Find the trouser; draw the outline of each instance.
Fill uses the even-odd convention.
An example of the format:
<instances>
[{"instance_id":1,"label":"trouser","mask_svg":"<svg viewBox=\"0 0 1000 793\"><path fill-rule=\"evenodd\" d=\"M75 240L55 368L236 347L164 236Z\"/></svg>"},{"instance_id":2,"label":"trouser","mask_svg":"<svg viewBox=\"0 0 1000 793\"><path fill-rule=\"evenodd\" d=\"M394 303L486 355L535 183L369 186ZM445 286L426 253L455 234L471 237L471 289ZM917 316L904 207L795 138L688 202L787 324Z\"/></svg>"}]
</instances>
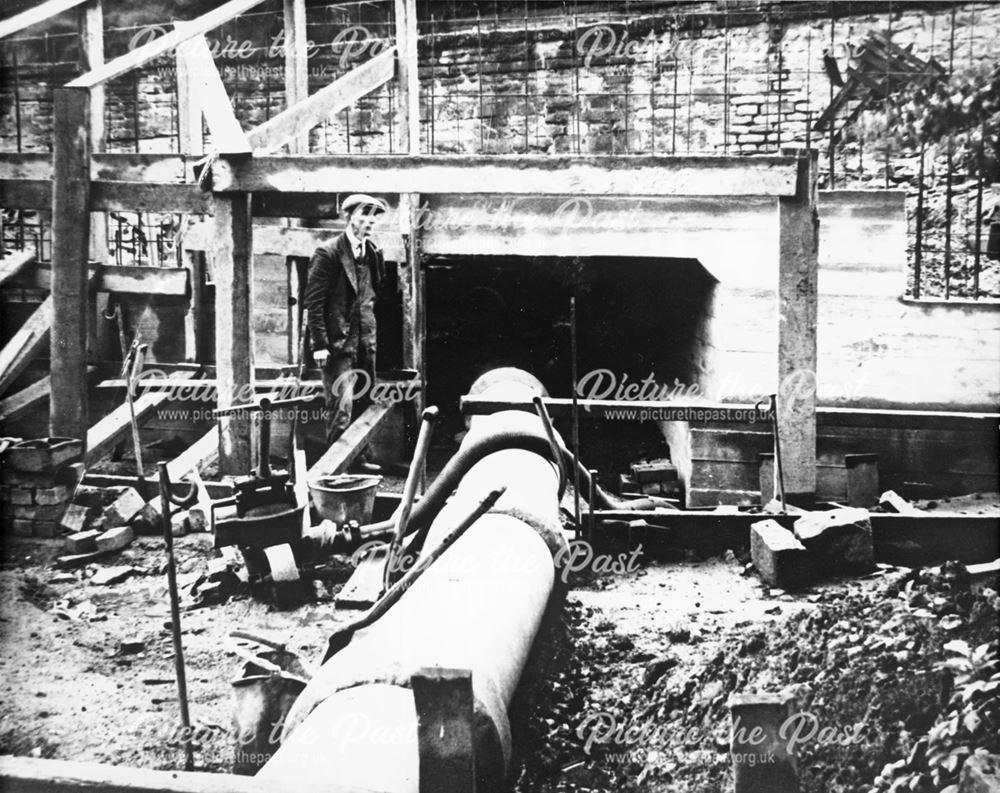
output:
<instances>
[{"instance_id":1,"label":"trouser","mask_svg":"<svg viewBox=\"0 0 1000 793\"><path fill-rule=\"evenodd\" d=\"M358 354L350 353L331 354L322 369L324 387L326 435L327 446L332 445L343 433L351 422L359 378L358 371L366 372L368 378L361 376L361 385L371 386L374 382L374 353L369 353L362 347ZM367 394L362 394L358 401L361 408L367 401Z\"/></svg>"}]
</instances>

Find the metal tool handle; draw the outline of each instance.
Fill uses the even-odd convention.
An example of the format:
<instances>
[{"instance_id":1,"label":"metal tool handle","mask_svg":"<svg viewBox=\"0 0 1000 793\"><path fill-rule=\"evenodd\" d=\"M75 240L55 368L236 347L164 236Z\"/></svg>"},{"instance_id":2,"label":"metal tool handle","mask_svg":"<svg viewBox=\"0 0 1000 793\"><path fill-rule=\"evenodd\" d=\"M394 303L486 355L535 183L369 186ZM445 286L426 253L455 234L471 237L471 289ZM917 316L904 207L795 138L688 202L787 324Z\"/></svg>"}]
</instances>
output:
<instances>
[{"instance_id":1,"label":"metal tool handle","mask_svg":"<svg viewBox=\"0 0 1000 793\"><path fill-rule=\"evenodd\" d=\"M401 502L396 518L395 532L389 546L383 576L383 586L385 590L390 587L394 565L409 519L422 467L428 451L433 428L438 416L438 409L432 406L423 410L420 429L410 467L408 471Z\"/></svg>"},{"instance_id":2,"label":"metal tool handle","mask_svg":"<svg viewBox=\"0 0 1000 793\"><path fill-rule=\"evenodd\" d=\"M186 736L184 743L186 759L186 770L192 770L194 766L193 749L191 742L190 720L180 620L180 612L170 512L171 496L169 475L166 462L159 462L158 466L161 507L161 517L167 556L166 568L171 612L171 627L181 720Z\"/></svg>"},{"instance_id":3,"label":"metal tool handle","mask_svg":"<svg viewBox=\"0 0 1000 793\"><path fill-rule=\"evenodd\" d=\"M541 396L537 395L532 398L533 404L545 431L549 444L554 463L557 467L559 478L558 498L561 502L567 483L567 478L563 456L560 446L556 437L554 428L549 414Z\"/></svg>"}]
</instances>

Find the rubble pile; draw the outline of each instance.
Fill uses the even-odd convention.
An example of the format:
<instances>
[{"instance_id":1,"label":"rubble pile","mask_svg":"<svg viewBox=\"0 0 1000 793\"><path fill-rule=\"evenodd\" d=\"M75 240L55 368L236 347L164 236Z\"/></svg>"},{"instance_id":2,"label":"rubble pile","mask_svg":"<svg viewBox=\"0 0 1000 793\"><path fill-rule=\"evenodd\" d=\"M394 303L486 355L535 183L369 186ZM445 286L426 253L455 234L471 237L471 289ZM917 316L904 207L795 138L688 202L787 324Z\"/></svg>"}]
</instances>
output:
<instances>
[{"instance_id":1,"label":"rubble pile","mask_svg":"<svg viewBox=\"0 0 1000 793\"><path fill-rule=\"evenodd\" d=\"M728 752L729 696L739 692L793 690L799 712L810 713L799 736L804 738L813 724L811 740L798 741L799 774L804 792L938 790L956 781L963 760L980 747L994 753L1000 749L996 727L985 714L958 724L949 735L944 756L928 753L928 745L954 722L952 696L962 674L982 675L995 711L999 699L996 657L998 596L992 588L973 592L965 567L949 563L937 573L915 570L890 583L878 595L852 594L839 599L822 595L816 609L805 611L769 629L734 634L719 653L693 676L667 678L651 691L638 691L633 719L652 719L672 724L660 733L669 737L694 734L715 736L715 746L686 746L670 740L649 748L654 759L631 771L651 790L685 789L715 789L732 783ZM977 672L956 672L956 656L979 659ZM790 724L789 735L799 726Z\"/></svg>"},{"instance_id":2,"label":"rubble pile","mask_svg":"<svg viewBox=\"0 0 1000 793\"><path fill-rule=\"evenodd\" d=\"M733 789L729 702L733 694L777 692L792 694L798 719L789 723L787 734L794 738L802 793L892 793L911 791L961 793L978 788L957 786L962 775L975 776L991 766L1000 747L1000 664L998 660L998 595L994 589L975 583L964 566L951 562L940 569L897 573L876 591L804 595L810 605L765 627L740 626L725 635L721 650L686 665L674 644L690 641L680 631L659 654L639 653L611 621L587 625L587 610L569 601L563 634L565 642L537 690L524 742L532 750L524 758L517 789L521 793L560 791L703 791Z\"/></svg>"}]
</instances>

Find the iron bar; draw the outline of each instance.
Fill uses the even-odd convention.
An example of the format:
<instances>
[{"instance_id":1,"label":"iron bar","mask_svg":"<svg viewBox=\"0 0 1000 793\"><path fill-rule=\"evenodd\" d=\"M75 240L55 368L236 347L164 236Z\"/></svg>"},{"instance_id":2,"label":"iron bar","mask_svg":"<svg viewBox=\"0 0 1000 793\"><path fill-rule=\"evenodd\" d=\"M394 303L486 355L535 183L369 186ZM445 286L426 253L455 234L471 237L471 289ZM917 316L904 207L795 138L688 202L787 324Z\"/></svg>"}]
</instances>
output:
<instances>
[{"instance_id":1,"label":"iron bar","mask_svg":"<svg viewBox=\"0 0 1000 793\"><path fill-rule=\"evenodd\" d=\"M982 234L983 219L982 215L984 186L986 175L985 150L986 124L985 119L982 124L977 161L978 178L976 196L974 265L973 270L973 299L979 299L980 283Z\"/></svg>"},{"instance_id":2,"label":"iron bar","mask_svg":"<svg viewBox=\"0 0 1000 793\"><path fill-rule=\"evenodd\" d=\"M571 353L572 409L572 435L574 462L574 515L577 534L581 532L580 488L579 417L577 387L578 383L577 336L577 301L576 297L577 285L579 278L580 261L578 257L574 262L574 294L571 298L570 309Z\"/></svg>"},{"instance_id":3,"label":"iron bar","mask_svg":"<svg viewBox=\"0 0 1000 793\"><path fill-rule=\"evenodd\" d=\"M924 194L925 190L925 153L926 145L923 135L921 135L920 150L920 158L918 178L918 188L916 218L916 233L914 263L914 276L913 295L915 299L919 299L921 290L921 277L923 237Z\"/></svg>"}]
</instances>

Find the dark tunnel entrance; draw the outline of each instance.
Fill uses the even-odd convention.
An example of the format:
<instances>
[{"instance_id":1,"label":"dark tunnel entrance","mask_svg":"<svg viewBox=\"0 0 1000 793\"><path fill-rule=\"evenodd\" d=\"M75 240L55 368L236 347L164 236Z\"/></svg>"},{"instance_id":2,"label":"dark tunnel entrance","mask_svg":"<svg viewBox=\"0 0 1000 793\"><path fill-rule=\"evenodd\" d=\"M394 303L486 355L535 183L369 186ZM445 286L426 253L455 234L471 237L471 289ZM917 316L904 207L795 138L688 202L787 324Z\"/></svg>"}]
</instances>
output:
<instances>
[{"instance_id":1,"label":"dark tunnel entrance","mask_svg":"<svg viewBox=\"0 0 1000 793\"><path fill-rule=\"evenodd\" d=\"M515 366L534 373L554 397L571 397L572 384L570 305L572 295L577 296L578 375L581 380L600 369L607 372L583 382L621 385L651 378L658 384L710 386L712 363L711 319L715 280L696 259L593 257L441 256L426 260L428 403L441 406L446 427L456 432L463 428L458 401L479 374L499 366ZM604 457L603 447L616 447L621 454L664 451L666 446L651 424L624 421L581 424L581 449ZM612 431L617 443L598 443Z\"/></svg>"}]
</instances>

